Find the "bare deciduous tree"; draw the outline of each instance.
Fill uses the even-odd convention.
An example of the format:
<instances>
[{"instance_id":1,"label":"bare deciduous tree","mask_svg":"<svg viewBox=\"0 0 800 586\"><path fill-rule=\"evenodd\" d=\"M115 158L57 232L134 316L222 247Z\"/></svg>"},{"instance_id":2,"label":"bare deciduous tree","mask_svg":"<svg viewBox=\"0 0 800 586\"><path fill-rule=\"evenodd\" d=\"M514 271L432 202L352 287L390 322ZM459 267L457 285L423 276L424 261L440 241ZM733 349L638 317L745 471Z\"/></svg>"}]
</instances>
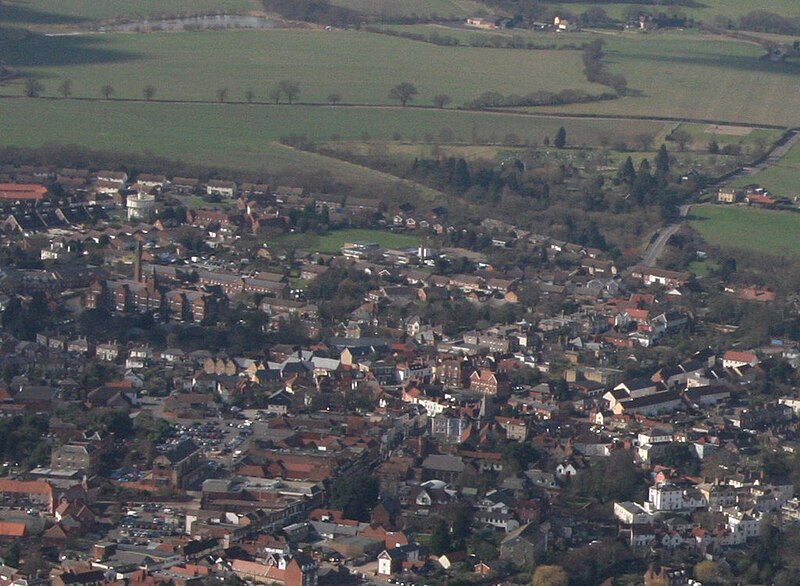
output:
<instances>
[{"instance_id":1,"label":"bare deciduous tree","mask_svg":"<svg viewBox=\"0 0 800 586\"><path fill-rule=\"evenodd\" d=\"M61 94L63 98L67 98L71 97L72 93L72 81L69 79L64 79L60 84L58 90L60 94Z\"/></svg>"},{"instance_id":2,"label":"bare deciduous tree","mask_svg":"<svg viewBox=\"0 0 800 586\"><path fill-rule=\"evenodd\" d=\"M284 80L278 83L278 89L282 94L286 96L288 103L291 104L296 100L300 93L300 87L299 83L292 81L288 80Z\"/></svg>"},{"instance_id":3,"label":"bare deciduous tree","mask_svg":"<svg viewBox=\"0 0 800 586\"><path fill-rule=\"evenodd\" d=\"M444 94L439 94L433 97L433 101L434 105L439 108L443 108L452 102L452 98L448 95Z\"/></svg>"},{"instance_id":4,"label":"bare deciduous tree","mask_svg":"<svg viewBox=\"0 0 800 586\"><path fill-rule=\"evenodd\" d=\"M415 85L409 82L403 82L393 87L389 92L389 98L391 99L400 101L402 106L406 106L407 102L411 100L414 96L418 94L418 91Z\"/></svg>"},{"instance_id":5,"label":"bare deciduous tree","mask_svg":"<svg viewBox=\"0 0 800 586\"><path fill-rule=\"evenodd\" d=\"M42 83L37 79L31 77L25 78L24 88L25 96L31 98L37 98L44 91L44 87Z\"/></svg>"}]
</instances>

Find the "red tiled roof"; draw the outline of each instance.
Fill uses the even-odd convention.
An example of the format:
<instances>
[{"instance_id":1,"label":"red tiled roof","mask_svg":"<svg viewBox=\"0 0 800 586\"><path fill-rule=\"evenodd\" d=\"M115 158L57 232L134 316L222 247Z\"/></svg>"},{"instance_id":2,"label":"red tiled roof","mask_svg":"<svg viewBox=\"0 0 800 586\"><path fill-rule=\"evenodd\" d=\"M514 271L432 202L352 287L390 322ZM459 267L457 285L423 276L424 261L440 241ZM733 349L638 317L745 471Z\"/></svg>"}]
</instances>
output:
<instances>
[{"instance_id":1,"label":"red tiled roof","mask_svg":"<svg viewBox=\"0 0 800 586\"><path fill-rule=\"evenodd\" d=\"M237 573L271 579L271 581L282 582L285 580L285 570L280 570L277 566L264 564L237 559L232 561L231 569Z\"/></svg>"},{"instance_id":2,"label":"red tiled roof","mask_svg":"<svg viewBox=\"0 0 800 586\"><path fill-rule=\"evenodd\" d=\"M0 199L19 200L43 200L47 195L48 191L43 185L33 184L14 184L2 183L0 186Z\"/></svg>"},{"instance_id":3,"label":"red tiled roof","mask_svg":"<svg viewBox=\"0 0 800 586\"><path fill-rule=\"evenodd\" d=\"M22 537L25 535L25 531L26 527L24 523L18 522L0 522L0 536L7 537Z\"/></svg>"},{"instance_id":4,"label":"red tiled roof","mask_svg":"<svg viewBox=\"0 0 800 586\"><path fill-rule=\"evenodd\" d=\"M5 479L0 479L0 493L7 493L52 494L52 488L47 482L41 481L21 481Z\"/></svg>"},{"instance_id":5,"label":"red tiled roof","mask_svg":"<svg viewBox=\"0 0 800 586\"><path fill-rule=\"evenodd\" d=\"M730 350L725 352L723 356L723 360L750 363L756 359L756 355L751 352L736 351Z\"/></svg>"}]
</instances>

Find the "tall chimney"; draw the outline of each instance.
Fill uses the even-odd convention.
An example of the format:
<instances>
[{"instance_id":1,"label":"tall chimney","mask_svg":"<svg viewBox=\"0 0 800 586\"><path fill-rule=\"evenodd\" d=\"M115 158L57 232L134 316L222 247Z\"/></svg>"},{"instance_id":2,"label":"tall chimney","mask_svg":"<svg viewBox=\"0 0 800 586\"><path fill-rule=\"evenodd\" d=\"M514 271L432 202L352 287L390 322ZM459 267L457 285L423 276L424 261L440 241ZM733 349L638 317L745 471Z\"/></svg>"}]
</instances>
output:
<instances>
[{"instance_id":1,"label":"tall chimney","mask_svg":"<svg viewBox=\"0 0 800 586\"><path fill-rule=\"evenodd\" d=\"M142 283L142 258L143 250L141 241L137 240L136 247L136 251L134 259L133 276L134 281L138 283Z\"/></svg>"}]
</instances>

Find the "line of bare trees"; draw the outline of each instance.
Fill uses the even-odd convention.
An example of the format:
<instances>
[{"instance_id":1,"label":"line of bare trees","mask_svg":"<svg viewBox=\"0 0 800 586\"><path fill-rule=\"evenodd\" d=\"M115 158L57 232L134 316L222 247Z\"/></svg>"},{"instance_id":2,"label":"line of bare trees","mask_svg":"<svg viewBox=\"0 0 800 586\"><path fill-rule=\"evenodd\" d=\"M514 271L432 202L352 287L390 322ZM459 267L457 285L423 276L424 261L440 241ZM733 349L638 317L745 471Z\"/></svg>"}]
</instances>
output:
<instances>
[{"instance_id":1,"label":"line of bare trees","mask_svg":"<svg viewBox=\"0 0 800 586\"><path fill-rule=\"evenodd\" d=\"M295 103L300 95L300 83L290 80L282 80L277 85L268 95L269 100L278 105L283 99L289 104ZM412 82L404 81L389 89L388 97L405 106L417 96L419 92L416 86ZM24 84L24 96L32 98L41 97L45 90L43 83L39 79L32 77L26 77ZM67 78L62 80L58 87L58 93L65 99L73 97L73 81ZM438 108L444 108L453 102L452 97L446 94L438 94L432 97L432 103ZM142 91L142 95L146 101L152 101L158 92L153 84L146 84ZM111 99L115 93L115 87L107 82L100 87L100 95L107 100ZM216 102L225 103L229 97L229 92L228 88L223 87L216 90L215 94ZM334 92L327 95L326 100L329 105L336 105L342 102L342 95ZM255 92L252 88L248 88L243 92L244 100L248 103L253 103L257 97Z\"/></svg>"}]
</instances>

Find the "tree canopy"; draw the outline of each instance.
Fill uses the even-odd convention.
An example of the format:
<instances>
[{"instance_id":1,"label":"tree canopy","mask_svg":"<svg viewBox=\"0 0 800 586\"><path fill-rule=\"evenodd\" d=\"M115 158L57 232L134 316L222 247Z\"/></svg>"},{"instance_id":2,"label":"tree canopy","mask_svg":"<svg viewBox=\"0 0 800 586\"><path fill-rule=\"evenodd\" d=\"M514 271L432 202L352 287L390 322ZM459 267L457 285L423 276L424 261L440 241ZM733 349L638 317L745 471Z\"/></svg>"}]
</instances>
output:
<instances>
[{"instance_id":1,"label":"tree canopy","mask_svg":"<svg viewBox=\"0 0 800 586\"><path fill-rule=\"evenodd\" d=\"M361 473L337 478L334 482L331 489L331 506L341 510L346 518L364 521L368 521L371 510L377 502L379 491L377 478Z\"/></svg>"},{"instance_id":2,"label":"tree canopy","mask_svg":"<svg viewBox=\"0 0 800 586\"><path fill-rule=\"evenodd\" d=\"M418 94L418 90L415 85L409 82L403 82L393 87L389 92L389 98L398 101L404 106L415 96Z\"/></svg>"},{"instance_id":3,"label":"tree canopy","mask_svg":"<svg viewBox=\"0 0 800 586\"><path fill-rule=\"evenodd\" d=\"M444 520L439 519L433 529L430 540L430 544L431 552L436 555L441 555L447 553L452 550L452 544L448 527Z\"/></svg>"},{"instance_id":4,"label":"tree canopy","mask_svg":"<svg viewBox=\"0 0 800 586\"><path fill-rule=\"evenodd\" d=\"M566 145L566 131L563 126L558 128L553 144L556 148L563 149Z\"/></svg>"},{"instance_id":5,"label":"tree canopy","mask_svg":"<svg viewBox=\"0 0 800 586\"><path fill-rule=\"evenodd\" d=\"M297 82L289 80L282 80L278 85L278 90L281 94L286 96L288 103L291 104L299 97L300 91L300 84Z\"/></svg>"},{"instance_id":6,"label":"tree canopy","mask_svg":"<svg viewBox=\"0 0 800 586\"><path fill-rule=\"evenodd\" d=\"M569 578L566 572L562 567L555 565L540 565L535 569L532 579L532 586L568 586Z\"/></svg>"}]
</instances>

